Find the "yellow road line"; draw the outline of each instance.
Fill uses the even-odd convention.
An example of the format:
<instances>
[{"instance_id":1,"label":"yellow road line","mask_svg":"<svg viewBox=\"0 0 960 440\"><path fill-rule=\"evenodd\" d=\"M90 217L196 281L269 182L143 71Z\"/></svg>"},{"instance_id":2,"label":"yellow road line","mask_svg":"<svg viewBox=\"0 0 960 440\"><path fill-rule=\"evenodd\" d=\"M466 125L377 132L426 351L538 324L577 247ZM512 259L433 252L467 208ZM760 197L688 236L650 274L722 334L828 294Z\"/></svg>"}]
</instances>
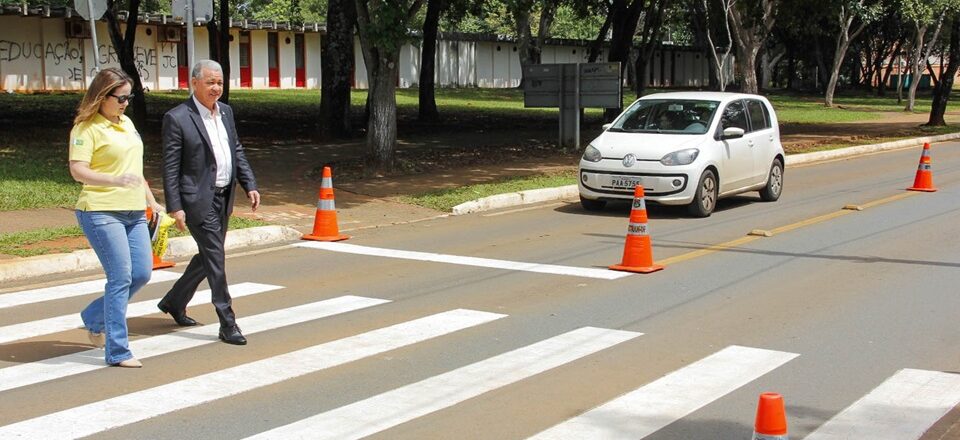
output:
<instances>
[{"instance_id":1,"label":"yellow road line","mask_svg":"<svg viewBox=\"0 0 960 440\"><path fill-rule=\"evenodd\" d=\"M668 265L690 260L723 250L735 248L750 242L763 238L764 237L750 235L727 242L707 247L706 248L657 261L656 264L667 266ZM853 210L840 210L834 212L804 220L770 230L774 235L808 226L857 212ZM920 193L910 191L870 202L860 205L865 209L896 201L903 199Z\"/></svg>"}]
</instances>

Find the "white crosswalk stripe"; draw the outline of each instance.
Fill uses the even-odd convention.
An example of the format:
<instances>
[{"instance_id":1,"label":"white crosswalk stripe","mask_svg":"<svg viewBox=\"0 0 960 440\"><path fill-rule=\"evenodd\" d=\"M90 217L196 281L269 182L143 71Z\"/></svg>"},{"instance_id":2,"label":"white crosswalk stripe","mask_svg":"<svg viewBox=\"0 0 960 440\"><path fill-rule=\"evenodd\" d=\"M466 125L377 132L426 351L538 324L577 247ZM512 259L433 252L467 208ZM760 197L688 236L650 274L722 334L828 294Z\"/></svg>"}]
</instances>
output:
<instances>
[{"instance_id":1,"label":"white crosswalk stripe","mask_svg":"<svg viewBox=\"0 0 960 440\"><path fill-rule=\"evenodd\" d=\"M311 241L294 244L294 246L340 252L383 257L415 260L510 270L613 280L633 275L627 272L620 272L604 269L587 268L512 261L422 252L398 250L363 246L334 242L320 242Z\"/></svg>"},{"instance_id":2,"label":"white crosswalk stripe","mask_svg":"<svg viewBox=\"0 0 960 440\"><path fill-rule=\"evenodd\" d=\"M103 277L99 279L68 284L8 293L0 295L0 309L24 305L97 293L102 293L106 281ZM177 280L181 274L169 271L159 270L152 273L151 278L148 284Z\"/></svg>"},{"instance_id":3,"label":"white crosswalk stripe","mask_svg":"<svg viewBox=\"0 0 960 440\"><path fill-rule=\"evenodd\" d=\"M188 379L108 399L0 427L0 438L56 438L60 439L85 437L115 428L273 384L395 349L502 318L506 315L459 309L441 313L277 356L198 376Z\"/></svg>"},{"instance_id":4,"label":"white crosswalk stripe","mask_svg":"<svg viewBox=\"0 0 960 440\"><path fill-rule=\"evenodd\" d=\"M736 346L731 346L722 350L584 414L557 425L532 437L536 439L635 439L645 437L757 378L775 369L799 355L791 353Z\"/></svg>"},{"instance_id":5,"label":"white crosswalk stripe","mask_svg":"<svg viewBox=\"0 0 960 440\"><path fill-rule=\"evenodd\" d=\"M47 334L78 328L83 325L78 311L76 313L0 327L0 344ZM230 293L233 298L237 298L276 290L282 288L274 285L247 282L229 286ZM127 311L127 317L138 317L160 312L157 307L158 299L153 299L129 304ZM209 304L211 300L211 291L207 290L197 291L189 305Z\"/></svg>"},{"instance_id":6,"label":"white crosswalk stripe","mask_svg":"<svg viewBox=\"0 0 960 440\"><path fill-rule=\"evenodd\" d=\"M256 389L278 385L283 382L501 319L504 315L459 308L232 367L101 400L91 396L72 408L55 407L52 413L7 414L6 426L0 426L0 438L79 438L138 423ZM621 344L643 335L635 332L583 327L385 392L271 429L269 424L239 435L254 439L353 439L374 435L485 394L510 387L535 376L549 380L551 371ZM739 346L729 346L590 410L562 421L536 434L531 439L636 439L650 436L795 359L800 354ZM886 440L918 438L960 402L960 375L935 371L902 369L807 436L807 440L863 439ZM102 350L87 351L0 368L0 394L17 389L28 393L32 384L44 390L72 383L53 381L106 368ZM247 336L386 304L389 300L348 295L241 317L238 321ZM131 341L131 349L139 359L155 358L217 342L218 323ZM0 308L64 299L100 290L103 279L69 285L11 293ZM76 328L80 325L78 313L0 327L0 343ZM271 284L242 283L229 286L235 298L283 289ZM159 313L155 299L129 304L128 317ZM199 291L190 305L210 303L210 291Z\"/></svg>"},{"instance_id":7,"label":"white crosswalk stripe","mask_svg":"<svg viewBox=\"0 0 960 440\"><path fill-rule=\"evenodd\" d=\"M915 439L920 438L929 428L954 407L960 404L960 374L910 369L905 369L898 372L862 398L841 412L808 436L806 440L830 440L853 439L889 440Z\"/></svg>"},{"instance_id":8,"label":"white crosswalk stripe","mask_svg":"<svg viewBox=\"0 0 960 440\"><path fill-rule=\"evenodd\" d=\"M345 296L247 317L243 317L238 320L247 336L262 332L390 302L386 300L352 296ZM94 349L41 361L0 369L0 391L3 391L95 370L105 367L102 350ZM165 335L152 337L130 342L130 349L140 360L216 342L219 329L219 323L199 327L195 327Z\"/></svg>"},{"instance_id":9,"label":"white crosswalk stripe","mask_svg":"<svg viewBox=\"0 0 960 440\"><path fill-rule=\"evenodd\" d=\"M586 327L573 331L413 384L282 427L251 437L255 439L352 439L361 438L415 418L444 408L570 362L641 335L640 333Z\"/></svg>"}]
</instances>

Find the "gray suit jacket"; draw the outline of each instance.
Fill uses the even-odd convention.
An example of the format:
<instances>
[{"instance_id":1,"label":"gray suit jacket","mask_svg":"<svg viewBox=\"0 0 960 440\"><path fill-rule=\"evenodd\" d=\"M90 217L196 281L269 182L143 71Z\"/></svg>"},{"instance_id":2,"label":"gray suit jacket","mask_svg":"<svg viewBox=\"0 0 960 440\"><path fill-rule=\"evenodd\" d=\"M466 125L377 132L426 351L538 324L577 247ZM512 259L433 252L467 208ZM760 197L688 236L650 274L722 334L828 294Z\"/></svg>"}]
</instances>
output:
<instances>
[{"instance_id":1,"label":"gray suit jacket","mask_svg":"<svg viewBox=\"0 0 960 440\"><path fill-rule=\"evenodd\" d=\"M191 97L165 114L162 122L163 166L163 179L166 207L168 213L180 210L185 211L187 223L199 224L212 205L216 178L216 162L211 143L199 111ZM227 216L232 212L235 185L238 181L246 192L256 190L257 186L253 172L246 158L241 144L238 139L232 108L221 102L218 106L228 135L233 167L231 174L232 178L227 197Z\"/></svg>"}]
</instances>

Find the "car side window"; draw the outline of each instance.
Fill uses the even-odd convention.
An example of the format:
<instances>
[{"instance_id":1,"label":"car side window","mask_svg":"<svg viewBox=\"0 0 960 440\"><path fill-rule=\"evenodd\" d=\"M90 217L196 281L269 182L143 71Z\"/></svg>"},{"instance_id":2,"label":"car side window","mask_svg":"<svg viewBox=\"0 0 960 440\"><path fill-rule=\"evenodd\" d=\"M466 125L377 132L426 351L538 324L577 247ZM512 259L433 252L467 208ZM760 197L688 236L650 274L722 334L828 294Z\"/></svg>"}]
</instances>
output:
<instances>
[{"instance_id":1,"label":"car side window","mask_svg":"<svg viewBox=\"0 0 960 440\"><path fill-rule=\"evenodd\" d=\"M733 127L742 128L745 132L749 131L747 116L743 102L738 100L730 103L724 109L722 114L720 130Z\"/></svg>"},{"instance_id":2,"label":"car side window","mask_svg":"<svg viewBox=\"0 0 960 440\"><path fill-rule=\"evenodd\" d=\"M747 106L753 131L758 131L770 128L771 124L770 125L769 115L765 108L765 105L761 102L757 100L747 100Z\"/></svg>"}]
</instances>

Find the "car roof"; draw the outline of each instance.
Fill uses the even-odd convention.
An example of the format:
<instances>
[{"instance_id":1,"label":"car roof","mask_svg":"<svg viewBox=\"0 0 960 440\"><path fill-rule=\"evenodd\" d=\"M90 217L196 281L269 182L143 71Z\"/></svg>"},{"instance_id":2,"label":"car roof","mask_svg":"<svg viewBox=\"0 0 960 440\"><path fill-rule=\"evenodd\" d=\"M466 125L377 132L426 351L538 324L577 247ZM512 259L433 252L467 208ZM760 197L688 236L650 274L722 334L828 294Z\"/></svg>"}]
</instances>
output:
<instances>
[{"instance_id":1,"label":"car roof","mask_svg":"<svg viewBox=\"0 0 960 440\"><path fill-rule=\"evenodd\" d=\"M643 96L639 99L682 99L703 100L726 101L735 99L750 98L766 100L765 98L759 95L739 93L707 91L685 91L683 92L673 92L657 93Z\"/></svg>"}]
</instances>

